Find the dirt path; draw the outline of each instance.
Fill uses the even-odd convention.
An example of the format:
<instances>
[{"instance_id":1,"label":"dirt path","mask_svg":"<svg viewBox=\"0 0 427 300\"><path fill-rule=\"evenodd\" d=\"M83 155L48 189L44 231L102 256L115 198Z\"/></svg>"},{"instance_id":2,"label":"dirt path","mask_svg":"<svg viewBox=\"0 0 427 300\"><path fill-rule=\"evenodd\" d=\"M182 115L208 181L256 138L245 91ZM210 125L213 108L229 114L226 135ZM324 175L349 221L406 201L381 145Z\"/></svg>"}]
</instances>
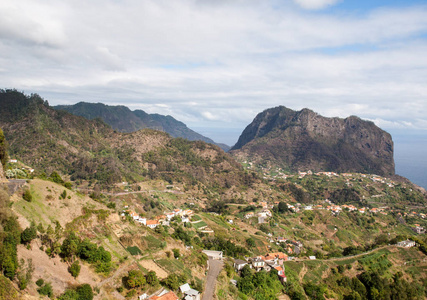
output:
<instances>
[{"instance_id":1,"label":"dirt path","mask_svg":"<svg viewBox=\"0 0 427 300\"><path fill-rule=\"evenodd\" d=\"M377 248L373 249L369 251L362 253L350 256L340 257L336 258L324 259L323 260L319 259L319 260L324 261L341 261L349 259L356 258L381 250L381 249L397 247L394 245L386 245L388 246L384 246Z\"/></svg>"},{"instance_id":2,"label":"dirt path","mask_svg":"<svg viewBox=\"0 0 427 300\"><path fill-rule=\"evenodd\" d=\"M303 279L308 270L306 265L303 262L303 268L301 270L299 276L299 280L301 284L303 281Z\"/></svg>"},{"instance_id":3,"label":"dirt path","mask_svg":"<svg viewBox=\"0 0 427 300\"><path fill-rule=\"evenodd\" d=\"M212 300L214 294L217 277L219 274L223 266L223 261L211 259L209 259L209 271L208 271L206 283L205 288L203 295L202 300Z\"/></svg>"}]
</instances>

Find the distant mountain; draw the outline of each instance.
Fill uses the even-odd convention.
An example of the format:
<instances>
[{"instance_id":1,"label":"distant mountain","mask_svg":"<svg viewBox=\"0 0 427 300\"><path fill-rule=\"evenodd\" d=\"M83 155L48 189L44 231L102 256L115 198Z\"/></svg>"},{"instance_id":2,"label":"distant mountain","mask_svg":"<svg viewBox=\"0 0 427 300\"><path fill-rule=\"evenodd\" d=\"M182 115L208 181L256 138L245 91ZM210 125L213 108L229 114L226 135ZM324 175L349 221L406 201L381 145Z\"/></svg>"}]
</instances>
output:
<instances>
[{"instance_id":1,"label":"distant mountain","mask_svg":"<svg viewBox=\"0 0 427 300\"><path fill-rule=\"evenodd\" d=\"M62 105L54 106L55 109L60 110L64 110L73 114L90 119L101 118L105 123L109 124L112 128L122 132L132 132L146 128L163 131L169 134L173 137L181 137L193 141L199 140L217 145L225 151L229 151L230 147L223 144L216 144L213 140L202 135L188 128L184 123L177 120L170 116L166 116L158 114L149 114L141 110L131 111L127 106L111 106L100 103L94 103L80 102L74 105Z\"/></svg>"},{"instance_id":2,"label":"distant mountain","mask_svg":"<svg viewBox=\"0 0 427 300\"><path fill-rule=\"evenodd\" d=\"M395 172L393 156L393 143L391 135L377 127L374 123L352 116L345 119L323 117L308 109L304 109L300 111L294 111L282 106L268 109L257 115L253 122L246 127L235 146L229 152L240 160L248 160L263 165L273 165L282 167L289 171L319 171L358 172L382 175L393 175Z\"/></svg>"}]
</instances>

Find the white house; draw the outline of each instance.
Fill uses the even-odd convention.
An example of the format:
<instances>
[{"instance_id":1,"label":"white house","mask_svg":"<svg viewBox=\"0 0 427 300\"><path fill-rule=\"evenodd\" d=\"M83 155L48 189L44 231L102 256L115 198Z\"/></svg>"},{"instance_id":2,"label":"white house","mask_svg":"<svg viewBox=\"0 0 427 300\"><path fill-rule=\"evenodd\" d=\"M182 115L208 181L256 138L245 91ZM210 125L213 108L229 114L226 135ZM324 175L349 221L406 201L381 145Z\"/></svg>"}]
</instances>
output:
<instances>
[{"instance_id":1,"label":"white house","mask_svg":"<svg viewBox=\"0 0 427 300\"><path fill-rule=\"evenodd\" d=\"M188 283L185 284L180 286L179 288L181 292L181 293L185 295L185 300L200 300L200 294L198 291L191 288Z\"/></svg>"},{"instance_id":2,"label":"white house","mask_svg":"<svg viewBox=\"0 0 427 300\"><path fill-rule=\"evenodd\" d=\"M240 259L235 259L234 264L234 269L235 267L236 271L238 271L242 270L244 266L248 264L248 262Z\"/></svg>"},{"instance_id":3,"label":"white house","mask_svg":"<svg viewBox=\"0 0 427 300\"><path fill-rule=\"evenodd\" d=\"M136 219L136 221L144 225L147 225L147 219L145 218L138 217L140 218Z\"/></svg>"},{"instance_id":4,"label":"white house","mask_svg":"<svg viewBox=\"0 0 427 300\"><path fill-rule=\"evenodd\" d=\"M160 223L156 220L147 220L146 222L146 226L152 229L156 228L159 224Z\"/></svg>"}]
</instances>

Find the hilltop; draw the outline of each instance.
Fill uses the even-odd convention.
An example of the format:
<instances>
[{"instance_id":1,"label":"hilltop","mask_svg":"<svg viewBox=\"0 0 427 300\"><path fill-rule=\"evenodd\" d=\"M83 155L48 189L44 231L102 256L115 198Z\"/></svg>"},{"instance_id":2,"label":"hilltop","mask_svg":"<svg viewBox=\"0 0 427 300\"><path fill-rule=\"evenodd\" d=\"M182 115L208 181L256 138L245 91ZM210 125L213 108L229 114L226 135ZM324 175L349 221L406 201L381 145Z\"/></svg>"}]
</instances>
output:
<instances>
[{"instance_id":1,"label":"hilltop","mask_svg":"<svg viewBox=\"0 0 427 300\"><path fill-rule=\"evenodd\" d=\"M10 155L31 166L39 172L49 176L55 170L78 184L84 181L92 185L99 184L105 187L123 181L134 183L142 180L161 178L172 183L178 181L188 185L215 186L218 190L238 187L247 183L260 180L248 173L236 162L217 146L200 141L189 141L182 138L173 138L164 132L146 129L130 133L119 133L99 119L90 120L61 110L55 110L43 99L38 94L27 96L15 90L7 90L0 93L0 125L10 146L9 151Z\"/></svg>"},{"instance_id":2,"label":"hilltop","mask_svg":"<svg viewBox=\"0 0 427 300\"><path fill-rule=\"evenodd\" d=\"M212 140L190 129L183 123L175 119L171 116L166 116L158 114L149 114L141 110L137 110L131 111L128 107L122 106L111 106L100 103L94 103L80 102L73 105L60 105L52 107L58 110L64 110L73 114L84 117L88 119L101 118L105 123L109 124L112 128L122 132L132 132L147 128L166 132L175 138L179 137L194 141L198 140L217 145L225 151L229 150L229 146L222 144L217 144Z\"/></svg>"},{"instance_id":3,"label":"hilltop","mask_svg":"<svg viewBox=\"0 0 427 300\"><path fill-rule=\"evenodd\" d=\"M280 167L291 172L305 171L310 170L314 172L323 171L346 172L355 172L385 175L394 175L393 144L391 135L376 126L371 122L362 120L358 117L352 116L345 119L323 117L308 109L304 109L300 111L294 111L282 106L264 110L256 116L252 123L247 126L239 138L238 142L232 148L230 153L240 161L250 161L258 165Z\"/></svg>"}]
</instances>

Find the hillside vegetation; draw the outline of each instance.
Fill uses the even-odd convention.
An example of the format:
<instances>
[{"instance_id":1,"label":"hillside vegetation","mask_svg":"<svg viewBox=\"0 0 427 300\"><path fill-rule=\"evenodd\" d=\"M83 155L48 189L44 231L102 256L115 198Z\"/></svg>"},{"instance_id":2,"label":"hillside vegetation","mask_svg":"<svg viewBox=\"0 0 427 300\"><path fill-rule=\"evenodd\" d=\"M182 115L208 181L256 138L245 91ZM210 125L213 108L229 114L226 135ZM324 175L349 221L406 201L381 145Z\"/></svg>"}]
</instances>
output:
<instances>
[{"instance_id":1,"label":"hillside vegetation","mask_svg":"<svg viewBox=\"0 0 427 300\"><path fill-rule=\"evenodd\" d=\"M172 137L164 132L146 129L128 133L116 132L99 119L89 120L53 109L38 95L27 96L13 89L0 92L0 125L5 135L0 137L0 160L4 161L6 176L14 180L0 184L0 298L5 299L112 299L135 299L142 294L159 294L165 288L184 298L178 287L186 283L203 294L208 280L208 258L203 250L221 250L226 258L215 286L216 299L372 299L425 299L427 295L427 239L425 233L427 225L426 192L398 176L385 177L367 173L301 172L297 173L273 164L261 165L247 160L241 165L215 145ZM256 262L271 260L273 256L275 260L270 269L257 266ZM248 264L239 271L233 266L236 258ZM408 248L397 243L407 240Z\"/></svg>"}]
</instances>

